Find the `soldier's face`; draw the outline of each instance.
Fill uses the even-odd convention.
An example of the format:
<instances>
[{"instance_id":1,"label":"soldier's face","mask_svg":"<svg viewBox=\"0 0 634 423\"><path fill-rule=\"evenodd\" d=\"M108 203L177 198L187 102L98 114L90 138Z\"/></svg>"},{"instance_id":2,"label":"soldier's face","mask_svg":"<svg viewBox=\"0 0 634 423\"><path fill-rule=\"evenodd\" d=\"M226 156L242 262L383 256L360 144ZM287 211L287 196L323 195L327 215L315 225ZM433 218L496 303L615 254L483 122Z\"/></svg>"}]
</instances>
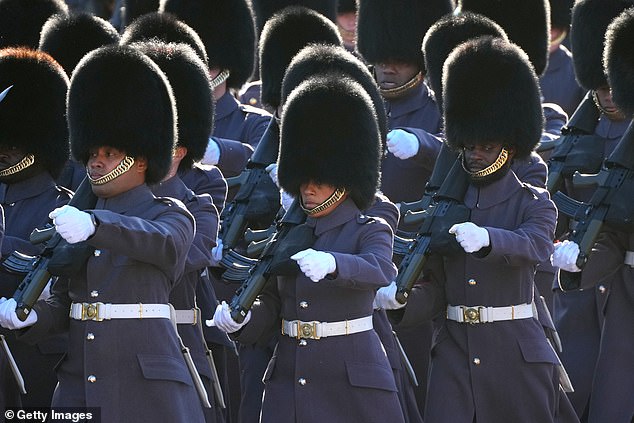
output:
<instances>
[{"instance_id":1,"label":"soldier's face","mask_svg":"<svg viewBox=\"0 0 634 423\"><path fill-rule=\"evenodd\" d=\"M110 198L145 183L145 173L147 166L147 162L141 158L137 158L131 168L112 180L101 185L92 185L92 190L98 197L105 198ZM124 151L108 146L102 146L102 147L91 149L89 153L89 158L86 166L88 174L92 179L98 179L109 174L121 163L126 156Z\"/></svg>"},{"instance_id":2,"label":"soldier's face","mask_svg":"<svg viewBox=\"0 0 634 423\"><path fill-rule=\"evenodd\" d=\"M417 65L409 63L393 61L385 63L380 63L375 65L375 71L377 82L381 89L391 89L399 87L410 81L420 71Z\"/></svg>"},{"instance_id":3,"label":"soldier's face","mask_svg":"<svg viewBox=\"0 0 634 423\"><path fill-rule=\"evenodd\" d=\"M12 167L13 167L22 161L27 155L27 153L18 147L7 145L0 145L0 171L3 171ZM0 176L0 181L7 183L14 183L27 178L33 174L33 165L25 169L7 176Z\"/></svg>"},{"instance_id":4,"label":"soldier's face","mask_svg":"<svg viewBox=\"0 0 634 423\"><path fill-rule=\"evenodd\" d=\"M327 184L319 184L311 181L300 185L300 192L304 208L308 209L312 209L318 206L328 199L335 191L337 187ZM325 216L332 212L340 202L342 202L345 196L343 198L332 206L320 212L310 215L313 217L320 217Z\"/></svg>"},{"instance_id":5,"label":"soldier's face","mask_svg":"<svg viewBox=\"0 0 634 423\"><path fill-rule=\"evenodd\" d=\"M619 121L625 119L626 117L616 106L613 101L612 98L611 90L609 86L605 86L595 90L595 98L609 119L615 121Z\"/></svg>"},{"instance_id":6,"label":"soldier's face","mask_svg":"<svg viewBox=\"0 0 634 423\"><path fill-rule=\"evenodd\" d=\"M494 163L499 155L502 148L502 145L498 143L488 143L484 144L477 144L465 145L463 150L464 152L465 162L469 171L476 172L484 169Z\"/></svg>"}]
</instances>

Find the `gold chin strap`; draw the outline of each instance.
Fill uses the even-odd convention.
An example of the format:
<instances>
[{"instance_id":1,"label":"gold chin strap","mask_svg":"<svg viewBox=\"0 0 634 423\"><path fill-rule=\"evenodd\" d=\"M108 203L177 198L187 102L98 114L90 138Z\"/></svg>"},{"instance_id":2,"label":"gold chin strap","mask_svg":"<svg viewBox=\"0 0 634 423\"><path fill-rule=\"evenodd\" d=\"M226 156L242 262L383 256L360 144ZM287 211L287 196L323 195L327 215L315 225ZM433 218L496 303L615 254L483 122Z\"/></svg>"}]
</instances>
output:
<instances>
[{"instance_id":1,"label":"gold chin strap","mask_svg":"<svg viewBox=\"0 0 634 423\"><path fill-rule=\"evenodd\" d=\"M406 92L411 89L421 84L423 80L423 76L421 72L419 72L409 81L402 85L398 87L389 89L380 89L380 93L384 98L389 99L397 98L401 96Z\"/></svg>"},{"instance_id":2,"label":"gold chin strap","mask_svg":"<svg viewBox=\"0 0 634 423\"><path fill-rule=\"evenodd\" d=\"M306 209L303 204L300 196L300 206L304 212L309 215L313 215L321 212L327 209L337 202L342 198L345 193L345 188L337 188L330 197L323 202L319 205L311 209Z\"/></svg>"},{"instance_id":3,"label":"gold chin strap","mask_svg":"<svg viewBox=\"0 0 634 423\"><path fill-rule=\"evenodd\" d=\"M17 173L25 169L34 164L35 160L33 153L26 156L20 161L16 164L9 167L1 171L0 172L0 177L4 177L12 175Z\"/></svg>"},{"instance_id":4,"label":"gold chin strap","mask_svg":"<svg viewBox=\"0 0 634 423\"><path fill-rule=\"evenodd\" d=\"M115 179L121 175L129 170L133 165L135 161L133 157L127 156L117 165L117 167L107 174L103 176L96 179L91 178L89 174L87 176L89 180L92 185L102 185L107 183Z\"/></svg>"},{"instance_id":5,"label":"gold chin strap","mask_svg":"<svg viewBox=\"0 0 634 423\"><path fill-rule=\"evenodd\" d=\"M466 166L464 160L464 155L461 162L464 169L472 178L481 178L492 174L501 168L506 162L508 158L508 151L504 148L502 148L496 160L489 166L484 169L474 172L470 171Z\"/></svg>"},{"instance_id":6,"label":"gold chin strap","mask_svg":"<svg viewBox=\"0 0 634 423\"><path fill-rule=\"evenodd\" d=\"M213 90L228 79L230 75L230 71L227 69L225 69L214 78L213 79L210 83L212 90Z\"/></svg>"}]
</instances>

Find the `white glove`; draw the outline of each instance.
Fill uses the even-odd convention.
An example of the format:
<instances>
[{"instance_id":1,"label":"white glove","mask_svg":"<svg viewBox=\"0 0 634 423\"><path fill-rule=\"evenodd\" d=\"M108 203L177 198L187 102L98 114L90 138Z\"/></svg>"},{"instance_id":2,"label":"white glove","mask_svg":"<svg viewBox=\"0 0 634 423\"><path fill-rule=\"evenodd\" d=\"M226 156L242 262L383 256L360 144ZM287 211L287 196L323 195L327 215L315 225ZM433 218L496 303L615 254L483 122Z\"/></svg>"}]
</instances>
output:
<instances>
[{"instance_id":1,"label":"white glove","mask_svg":"<svg viewBox=\"0 0 634 423\"><path fill-rule=\"evenodd\" d=\"M393 280L388 286L379 288L376 293L375 298L373 304L375 309L384 309L386 310L399 309L405 306L405 304L401 304L396 300L395 296L397 289L396 284Z\"/></svg>"},{"instance_id":2,"label":"white glove","mask_svg":"<svg viewBox=\"0 0 634 423\"><path fill-rule=\"evenodd\" d=\"M212 320L207 320L206 323L207 326L215 326L221 330L226 333L232 333L237 331L241 328L248 323L251 317L251 311L248 312L244 319L242 323L237 323L231 316L231 312L228 305L224 300L222 303L218 305L216 309Z\"/></svg>"},{"instance_id":3,"label":"white glove","mask_svg":"<svg viewBox=\"0 0 634 423\"><path fill-rule=\"evenodd\" d=\"M457 241L467 253L471 253L479 251L481 249L490 245L489 235L487 230L478 226L471 222L463 222L465 223L455 224L450 228L448 232L455 235Z\"/></svg>"},{"instance_id":4,"label":"white glove","mask_svg":"<svg viewBox=\"0 0 634 423\"><path fill-rule=\"evenodd\" d=\"M223 242L221 238L217 238L216 241L216 246L213 247L211 251L212 255L213 262L213 266L217 266L219 264L223 257Z\"/></svg>"},{"instance_id":5,"label":"white glove","mask_svg":"<svg viewBox=\"0 0 634 423\"><path fill-rule=\"evenodd\" d=\"M387 134L387 144L388 151L401 160L409 159L417 154L419 149L419 142L417 137L409 132L399 129L394 129Z\"/></svg>"},{"instance_id":6,"label":"white glove","mask_svg":"<svg viewBox=\"0 0 634 423\"><path fill-rule=\"evenodd\" d=\"M16 314L16 309L17 305L15 299L12 298L7 300L4 296L0 300L0 326L11 330L24 328L32 325L37 322L37 313L33 308L28 315L25 321L21 321Z\"/></svg>"},{"instance_id":7,"label":"white glove","mask_svg":"<svg viewBox=\"0 0 634 423\"><path fill-rule=\"evenodd\" d=\"M49 216L53 221L56 230L68 243L72 244L84 241L94 234L95 228L91 215L72 206L66 205L52 211Z\"/></svg>"},{"instance_id":8,"label":"white glove","mask_svg":"<svg viewBox=\"0 0 634 423\"><path fill-rule=\"evenodd\" d=\"M556 243L554 252L551 258L552 265L568 272L579 272L582 270L575 264L580 251L578 244L572 241L565 240L562 242Z\"/></svg>"},{"instance_id":9,"label":"white glove","mask_svg":"<svg viewBox=\"0 0 634 423\"><path fill-rule=\"evenodd\" d=\"M211 137L209 137L208 144L202 160L200 161L205 165L217 165L219 161L220 157L220 149L218 143Z\"/></svg>"},{"instance_id":10,"label":"white glove","mask_svg":"<svg viewBox=\"0 0 634 423\"><path fill-rule=\"evenodd\" d=\"M294 196L288 193L284 190L280 188L281 198L281 203L284 210L288 210L291 206L295 198Z\"/></svg>"},{"instance_id":11,"label":"white glove","mask_svg":"<svg viewBox=\"0 0 634 423\"><path fill-rule=\"evenodd\" d=\"M278 167L277 163L273 163L269 165L265 168L265 169L277 187L280 188L278 178Z\"/></svg>"},{"instance_id":12,"label":"white glove","mask_svg":"<svg viewBox=\"0 0 634 423\"><path fill-rule=\"evenodd\" d=\"M310 248L299 252L290 257L297 262L302 272L314 282L318 282L324 278L328 274L333 273L336 269L336 261L333 255L329 253L314 250Z\"/></svg>"}]
</instances>

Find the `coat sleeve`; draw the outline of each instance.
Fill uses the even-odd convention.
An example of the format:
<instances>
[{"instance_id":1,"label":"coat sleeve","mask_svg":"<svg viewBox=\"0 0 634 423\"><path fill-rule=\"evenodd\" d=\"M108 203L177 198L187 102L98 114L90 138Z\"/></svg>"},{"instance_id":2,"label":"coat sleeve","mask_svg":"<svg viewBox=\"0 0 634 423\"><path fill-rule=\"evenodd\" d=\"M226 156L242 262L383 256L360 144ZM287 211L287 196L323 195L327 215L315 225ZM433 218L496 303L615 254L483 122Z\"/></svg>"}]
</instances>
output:
<instances>
[{"instance_id":1,"label":"coat sleeve","mask_svg":"<svg viewBox=\"0 0 634 423\"><path fill-rule=\"evenodd\" d=\"M184 273L201 270L213 264L211 250L216 244L216 240L218 232L219 220L218 213L210 195L195 196L193 201L188 204L188 209L192 214L195 220L196 228L194 238L186 257Z\"/></svg>"}]
</instances>

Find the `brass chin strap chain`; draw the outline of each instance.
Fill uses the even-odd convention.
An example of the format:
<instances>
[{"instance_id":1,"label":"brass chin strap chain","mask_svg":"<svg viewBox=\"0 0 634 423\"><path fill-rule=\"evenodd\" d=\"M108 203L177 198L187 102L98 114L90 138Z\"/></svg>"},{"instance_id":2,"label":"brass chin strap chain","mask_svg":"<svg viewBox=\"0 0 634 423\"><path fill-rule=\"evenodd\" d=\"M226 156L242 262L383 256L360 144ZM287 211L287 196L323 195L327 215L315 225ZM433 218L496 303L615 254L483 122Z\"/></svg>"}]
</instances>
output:
<instances>
[{"instance_id":1,"label":"brass chin strap chain","mask_svg":"<svg viewBox=\"0 0 634 423\"><path fill-rule=\"evenodd\" d=\"M384 98L389 99L397 98L401 96L406 92L411 89L421 84L423 80L423 76L421 72L419 72L409 81L402 85L398 87L389 89L380 89L380 93Z\"/></svg>"},{"instance_id":2,"label":"brass chin strap chain","mask_svg":"<svg viewBox=\"0 0 634 423\"><path fill-rule=\"evenodd\" d=\"M230 71L227 69L225 69L214 78L210 83L212 90L213 90L228 79L230 75Z\"/></svg>"},{"instance_id":3,"label":"brass chin strap chain","mask_svg":"<svg viewBox=\"0 0 634 423\"><path fill-rule=\"evenodd\" d=\"M17 173L25 169L34 164L35 160L33 154L29 154L23 158L20 162L1 171L0 172L0 177L4 177L12 175Z\"/></svg>"},{"instance_id":4,"label":"brass chin strap chain","mask_svg":"<svg viewBox=\"0 0 634 423\"><path fill-rule=\"evenodd\" d=\"M503 147L494 163L484 169L474 172L471 171L465 166L464 155L461 161L464 169L472 178L481 178L492 174L501 168L506 162L508 158L508 151Z\"/></svg>"},{"instance_id":5,"label":"brass chin strap chain","mask_svg":"<svg viewBox=\"0 0 634 423\"><path fill-rule=\"evenodd\" d=\"M345 188L337 188L329 198L319 205L311 209L306 209L303 204L300 196L300 206L304 212L309 215L313 215L321 212L327 209L337 202L342 198L345 193Z\"/></svg>"},{"instance_id":6,"label":"brass chin strap chain","mask_svg":"<svg viewBox=\"0 0 634 423\"><path fill-rule=\"evenodd\" d=\"M87 176L89 180L92 185L102 185L107 183L115 179L121 175L129 170L133 165L135 161L133 157L127 156L117 165L117 167L107 174L103 176L96 179L91 178L89 174Z\"/></svg>"}]
</instances>

